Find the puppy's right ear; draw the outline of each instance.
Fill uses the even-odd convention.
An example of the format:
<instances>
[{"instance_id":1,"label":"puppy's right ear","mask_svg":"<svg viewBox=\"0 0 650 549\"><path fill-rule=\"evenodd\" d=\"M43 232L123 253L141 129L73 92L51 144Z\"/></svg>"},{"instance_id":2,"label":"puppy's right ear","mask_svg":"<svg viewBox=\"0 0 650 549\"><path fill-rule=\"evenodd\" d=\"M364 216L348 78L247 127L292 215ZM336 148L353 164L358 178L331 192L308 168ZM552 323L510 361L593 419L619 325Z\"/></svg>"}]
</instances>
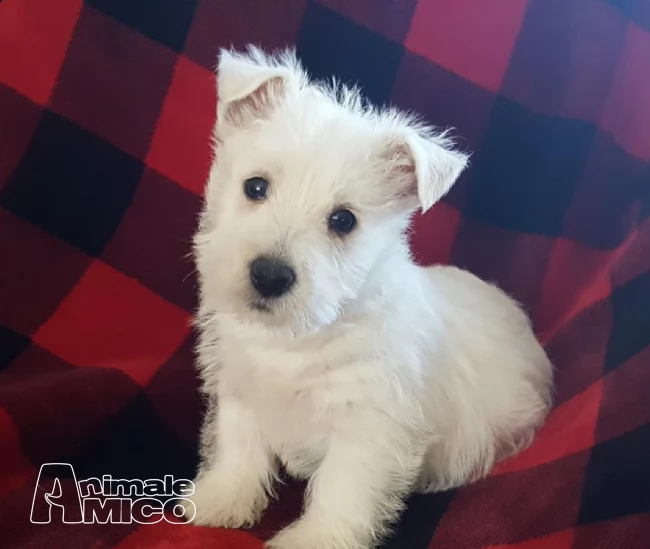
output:
<instances>
[{"instance_id":1,"label":"puppy's right ear","mask_svg":"<svg viewBox=\"0 0 650 549\"><path fill-rule=\"evenodd\" d=\"M251 46L245 54L224 49L220 52L217 72L218 100L218 121L222 123L243 127L256 120L266 118L279 103L285 99L290 89L300 85L303 75L292 51L286 51L272 57Z\"/></svg>"}]
</instances>

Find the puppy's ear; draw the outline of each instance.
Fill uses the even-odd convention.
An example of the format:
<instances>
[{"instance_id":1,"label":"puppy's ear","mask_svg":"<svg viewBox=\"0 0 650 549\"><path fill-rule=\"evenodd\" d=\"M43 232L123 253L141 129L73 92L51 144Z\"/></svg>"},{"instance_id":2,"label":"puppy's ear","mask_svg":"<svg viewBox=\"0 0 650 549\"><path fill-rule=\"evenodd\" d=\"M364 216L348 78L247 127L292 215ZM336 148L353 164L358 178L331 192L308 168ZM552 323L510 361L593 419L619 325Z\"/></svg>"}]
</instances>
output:
<instances>
[{"instance_id":1,"label":"puppy's ear","mask_svg":"<svg viewBox=\"0 0 650 549\"><path fill-rule=\"evenodd\" d=\"M243 126L255 120L267 117L278 104L285 99L290 89L300 84L302 72L292 51L287 50L274 56L268 55L258 48L250 47L245 54L224 49L220 52L217 72L218 100L218 118L220 122Z\"/></svg>"},{"instance_id":2,"label":"puppy's ear","mask_svg":"<svg viewBox=\"0 0 650 549\"><path fill-rule=\"evenodd\" d=\"M408 200L409 206L416 208L420 206L423 212L427 211L447 193L468 164L469 156L455 148L452 140L446 136L446 132L436 134L426 129L407 127L393 135L388 151L389 167L392 182L399 197Z\"/></svg>"}]
</instances>

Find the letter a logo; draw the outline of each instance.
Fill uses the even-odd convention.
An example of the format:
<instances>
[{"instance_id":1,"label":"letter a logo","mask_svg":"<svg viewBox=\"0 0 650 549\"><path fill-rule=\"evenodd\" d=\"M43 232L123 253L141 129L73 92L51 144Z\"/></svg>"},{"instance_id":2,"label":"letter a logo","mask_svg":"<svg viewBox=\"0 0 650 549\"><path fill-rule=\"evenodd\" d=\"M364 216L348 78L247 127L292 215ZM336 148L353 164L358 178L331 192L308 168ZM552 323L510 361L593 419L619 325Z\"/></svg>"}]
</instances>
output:
<instances>
[{"instance_id":1,"label":"letter a logo","mask_svg":"<svg viewBox=\"0 0 650 549\"><path fill-rule=\"evenodd\" d=\"M71 464L63 463L46 463L41 466L36 484L30 518L31 522L35 524L49 524L52 519L52 507L59 507L63 523L70 524L82 523L83 519L81 499L74 470Z\"/></svg>"}]
</instances>

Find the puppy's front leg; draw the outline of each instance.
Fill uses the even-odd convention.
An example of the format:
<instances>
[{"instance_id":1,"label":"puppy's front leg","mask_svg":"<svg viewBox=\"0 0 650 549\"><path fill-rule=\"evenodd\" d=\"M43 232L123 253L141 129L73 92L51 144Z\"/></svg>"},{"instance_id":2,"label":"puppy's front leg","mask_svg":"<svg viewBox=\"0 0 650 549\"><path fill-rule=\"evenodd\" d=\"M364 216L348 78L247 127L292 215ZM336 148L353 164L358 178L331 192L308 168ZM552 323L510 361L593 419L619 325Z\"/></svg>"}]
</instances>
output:
<instances>
[{"instance_id":1,"label":"puppy's front leg","mask_svg":"<svg viewBox=\"0 0 650 549\"><path fill-rule=\"evenodd\" d=\"M268 503L268 494L274 474L272 457L262 439L257 421L253 412L234 397L221 395L218 404L218 412L212 422L205 425L204 429L216 429L216 457L204 464L195 481L195 493L190 498L197 509L193 522L199 525L228 527L235 528L252 525L258 520ZM192 510L186 505L186 517L190 520Z\"/></svg>"},{"instance_id":2,"label":"puppy's front leg","mask_svg":"<svg viewBox=\"0 0 650 549\"><path fill-rule=\"evenodd\" d=\"M422 461L422 453L415 448L404 431L395 423L378 412L374 412L351 428L347 427L332 436L325 458L309 484L306 509L302 517L282 531L267 544L268 549L365 549L374 546L403 508L403 501L414 481Z\"/></svg>"}]
</instances>

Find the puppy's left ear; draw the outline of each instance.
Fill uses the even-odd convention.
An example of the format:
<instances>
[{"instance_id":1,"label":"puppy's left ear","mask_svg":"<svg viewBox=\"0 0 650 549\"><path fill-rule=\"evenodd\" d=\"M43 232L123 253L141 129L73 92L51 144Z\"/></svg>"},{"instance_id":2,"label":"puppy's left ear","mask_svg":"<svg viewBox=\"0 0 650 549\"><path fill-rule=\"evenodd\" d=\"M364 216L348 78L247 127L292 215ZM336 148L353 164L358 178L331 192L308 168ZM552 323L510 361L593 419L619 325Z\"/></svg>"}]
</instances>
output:
<instances>
[{"instance_id":1,"label":"puppy's left ear","mask_svg":"<svg viewBox=\"0 0 650 549\"><path fill-rule=\"evenodd\" d=\"M420 206L423 212L427 211L447 193L469 162L469 155L456 149L453 142L445 133L437 134L424 130L419 130L408 127L394 137L389 148L389 170L399 196L409 199L414 207Z\"/></svg>"},{"instance_id":2,"label":"puppy's left ear","mask_svg":"<svg viewBox=\"0 0 650 549\"><path fill-rule=\"evenodd\" d=\"M243 126L258 119L267 117L278 104L285 99L290 90L300 85L303 74L293 51L288 50L272 55L266 53L251 45L246 52L237 52L225 49L221 50L217 69L218 103L218 122Z\"/></svg>"}]
</instances>

